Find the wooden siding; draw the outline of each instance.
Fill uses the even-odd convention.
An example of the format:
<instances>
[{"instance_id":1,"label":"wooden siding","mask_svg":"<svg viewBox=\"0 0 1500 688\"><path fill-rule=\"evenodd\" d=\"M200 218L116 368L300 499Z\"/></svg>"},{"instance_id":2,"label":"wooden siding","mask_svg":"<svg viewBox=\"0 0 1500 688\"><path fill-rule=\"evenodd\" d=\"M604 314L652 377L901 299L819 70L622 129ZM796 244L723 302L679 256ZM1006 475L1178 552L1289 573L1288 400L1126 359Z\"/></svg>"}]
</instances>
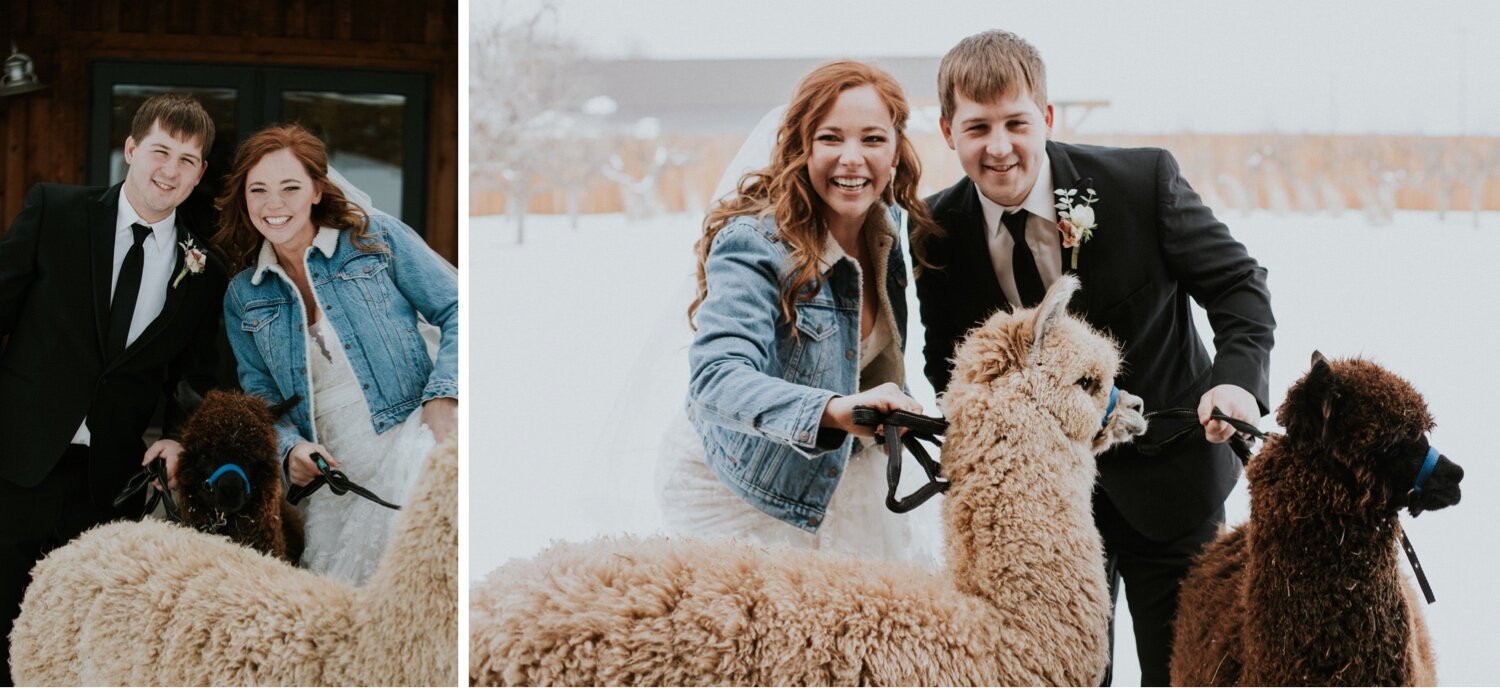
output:
<instances>
[{"instance_id":1,"label":"wooden siding","mask_svg":"<svg viewBox=\"0 0 1500 688\"><path fill-rule=\"evenodd\" d=\"M429 243L440 253L456 263L458 250L458 0L257 0L226 2L171 0L135 3L116 0L0 0L0 16L6 20L0 35L7 56L10 39L35 60L37 73L48 86L42 91L0 99L0 226L7 230L11 219L20 211L25 191L37 182L85 183L87 177L88 67L95 60L148 60L178 63L222 63L422 72L431 78L426 224Z\"/></svg>"}]
</instances>

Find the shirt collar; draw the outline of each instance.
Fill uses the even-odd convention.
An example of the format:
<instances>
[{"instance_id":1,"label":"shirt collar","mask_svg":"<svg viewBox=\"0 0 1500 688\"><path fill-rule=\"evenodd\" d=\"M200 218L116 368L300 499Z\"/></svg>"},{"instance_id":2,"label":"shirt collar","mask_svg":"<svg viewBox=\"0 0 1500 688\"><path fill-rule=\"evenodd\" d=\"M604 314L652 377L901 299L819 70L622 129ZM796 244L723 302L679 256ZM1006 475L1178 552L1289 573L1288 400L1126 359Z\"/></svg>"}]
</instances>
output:
<instances>
[{"instance_id":1,"label":"shirt collar","mask_svg":"<svg viewBox=\"0 0 1500 688\"><path fill-rule=\"evenodd\" d=\"M268 270L273 270L284 275L273 246L270 242L263 240L258 257L255 270L251 278L251 283L256 286L261 283L264 273ZM324 227L319 229L312 243L312 247L317 249L327 258L331 258L337 247L340 230Z\"/></svg>"},{"instance_id":2,"label":"shirt collar","mask_svg":"<svg viewBox=\"0 0 1500 688\"><path fill-rule=\"evenodd\" d=\"M1040 164L1041 170L1031 190L1020 206L1014 207L1003 206L991 200L978 190L977 184L975 189L980 201L987 230L992 234L1005 231L1001 223L1002 215L1020 209L1024 209L1033 215L1055 224L1057 220L1054 197L1054 184L1051 174L1050 155L1044 151Z\"/></svg>"},{"instance_id":3,"label":"shirt collar","mask_svg":"<svg viewBox=\"0 0 1500 688\"><path fill-rule=\"evenodd\" d=\"M152 229L152 237L158 250L170 249L176 238L176 208L172 210L167 217L155 223L148 223L141 217L128 200L123 189L119 195L116 228L116 233L130 234L130 227L134 224L146 225Z\"/></svg>"}]
</instances>

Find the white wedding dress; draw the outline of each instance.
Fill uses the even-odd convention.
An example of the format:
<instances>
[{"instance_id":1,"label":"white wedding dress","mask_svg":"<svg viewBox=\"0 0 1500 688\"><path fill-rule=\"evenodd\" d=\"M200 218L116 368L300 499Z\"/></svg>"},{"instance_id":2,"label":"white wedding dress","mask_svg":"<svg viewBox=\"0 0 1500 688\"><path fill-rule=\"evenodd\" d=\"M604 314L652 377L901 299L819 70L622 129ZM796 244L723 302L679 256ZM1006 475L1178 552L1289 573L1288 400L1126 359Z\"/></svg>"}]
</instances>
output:
<instances>
[{"instance_id":1,"label":"white wedding dress","mask_svg":"<svg viewBox=\"0 0 1500 688\"><path fill-rule=\"evenodd\" d=\"M405 504L423 460L435 443L430 430L420 422L420 407L403 422L381 434L375 434L367 404L337 334L320 311L317 322L307 328L314 422L318 440L342 465L338 468L351 480L394 504ZM397 512L350 493L336 496L325 486L303 502L306 519L306 545L301 562L302 567L361 585L372 575L389 541Z\"/></svg>"},{"instance_id":2,"label":"white wedding dress","mask_svg":"<svg viewBox=\"0 0 1500 688\"><path fill-rule=\"evenodd\" d=\"M707 466L702 440L684 413L680 413L664 437L656 473L656 494L667 532L701 538L734 538L762 545L787 545L798 548L847 553L878 560L903 561L928 567L936 566L929 555L914 545L909 517L889 511L885 505L887 450L869 440L859 441L859 451L851 452L842 477L830 500L822 526L815 534L807 532L765 514L735 495ZM870 335L861 340L860 369L868 366L893 335L879 320Z\"/></svg>"}]
</instances>

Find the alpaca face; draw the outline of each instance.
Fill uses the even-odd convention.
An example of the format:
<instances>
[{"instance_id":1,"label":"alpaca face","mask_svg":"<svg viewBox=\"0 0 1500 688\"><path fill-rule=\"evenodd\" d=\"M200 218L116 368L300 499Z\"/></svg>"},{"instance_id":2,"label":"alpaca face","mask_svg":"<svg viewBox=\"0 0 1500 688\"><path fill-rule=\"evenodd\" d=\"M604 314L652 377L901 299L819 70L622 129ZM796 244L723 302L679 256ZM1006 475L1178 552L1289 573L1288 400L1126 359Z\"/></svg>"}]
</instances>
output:
<instances>
[{"instance_id":1,"label":"alpaca face","mask_svg":"<svg viewBox=\"0 0 1500 688\"><path fill-rule=\"evenodd\" d=\"M1078 286L1076 278L1065 276L1057 281L1037 308L1010 313L999 312L967 335L955 354L954 384L944 397L951 418L958 422L971 413L982 417L1009 402L1021 402L1035 407L1049 424L1054 423L1070 441L1087 446L1094 454L1143 433L1146 427L1140 398L1122 391L1106 424L1101 428L1119 365L1119 351L1113 341L1066 313L1066 304Z\"/></svg>"},{"instance_id":2,"label":"alpaca face","mask_svg":"<svg viewBox=\"0 0 1500 688\"><path fill-rule=\"evenodd\" d=\"M1143 414L1144 403L1142 399L1124 390L1120 390L1115 411L1111 413L1104 428L1094 438L1092 449L1096 455L1117 444L1130 441L1135 437L1144 434L1147 428L1147 422Z\"/></svg>"},{"instance_id":3,"label":"alpaca face","mask_svg":"<svg viewBox=\"0 0 1500 688\"><path fill-rule=\"evenodd\" d=\"M1143 404L1139 397L1122 390L1106 423L1105 416L1118 367L1119 357L1114 343L1076 319L1069 317L1054 324L1044 333L1039 350L1031 357L1032 367L1021 376L1029 382L1031 392L1071 441L1087 443L1095 454L1144 432L1146 423L1142 414Z\"/></svg>"},{"instance_id":4,"label":"alpaca face","mask_svg":"<svg viewBox=\"0 0 1500 688\"><path fill-rule=\"evenodd\" d=\"M236 514L253 504L265 503L267 496L258 493L274 493L273 502L280 499L281 478L274 433L275 416L263 400L249 395L212 390L204 399L197 400L191 416L183 425L181 435L183 450L178 479L184 503L195 513L229 515Z\"/></svg>"},{"instance_id":5,"label":"alpaca face","mask_svg":"<svg viewBox=\"0 0 1500 688\"><path fill-rule=\"evenodd\" d=\"M1431 449L1428 435L1435 426L1423 397L1409 382L1369 361L1357 359L1328 360L1315 351L1310 372L1289 390L1286 401L1278 411L1278 420L1287 430L1288 439L1311 449L1310 453L1325 462L1321 467L1356 485L1361 503L1369 503L1391 514L1407 507L1413 515L1450 506L1460 501L1463 468L1440 453L1419 491L1416 484Z\"/></svg>"}]
</instances>

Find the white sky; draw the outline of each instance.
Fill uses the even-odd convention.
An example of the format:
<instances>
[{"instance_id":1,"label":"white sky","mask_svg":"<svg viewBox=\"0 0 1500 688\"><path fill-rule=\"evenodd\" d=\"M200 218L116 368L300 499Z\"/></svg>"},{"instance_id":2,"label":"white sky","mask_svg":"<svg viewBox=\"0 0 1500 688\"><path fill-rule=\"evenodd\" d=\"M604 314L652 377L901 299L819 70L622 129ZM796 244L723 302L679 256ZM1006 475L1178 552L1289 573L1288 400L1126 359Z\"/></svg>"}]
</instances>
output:
<instances>
[{"instance_id":1,"label":"white sky","mask_svg":"<svg viewBox=\"0 0 1500 688\"><path fill-rule=\"evenodd\" d=\"M1423 3L1381 1L1312 3L1281 0L1209 2L1076 2L1052 4L981 0L925 3L872 0L827 3L769 0L725 2L706 0L557 0L550 26L602 57L692 58L941 56L957 39L987 28L1012 29L1038 46L1047 62L1052 99L1108 99L1112 106L1090 118L1091 131L1246 131L1500 135L1500 10L1500 3L1480 0L1433 0ZM470 16L476 25L532 14L543 0L473 0Z\"/></svg>"}]
</instances>

